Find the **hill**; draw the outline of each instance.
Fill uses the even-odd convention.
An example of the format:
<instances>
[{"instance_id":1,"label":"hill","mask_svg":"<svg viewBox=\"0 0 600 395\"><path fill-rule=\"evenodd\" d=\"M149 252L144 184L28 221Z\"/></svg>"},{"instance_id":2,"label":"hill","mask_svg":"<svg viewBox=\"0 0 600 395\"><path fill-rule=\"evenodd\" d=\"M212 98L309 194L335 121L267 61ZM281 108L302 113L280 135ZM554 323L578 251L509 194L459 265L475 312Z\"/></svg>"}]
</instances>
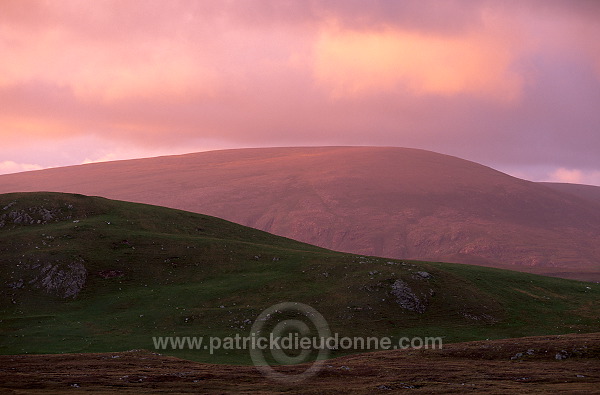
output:
<instances>
[{"instance_id":1,"label":"hill","mask_svg":"<svg viewBox=\"0 0 600 395\"><path fill-rule=\"evenodd\" d=\"M233 336L237 333L248 334L252 323L265 308L280 302L301 302L314 307L327 319L332 331L345 336L439 336L448 342L574 332L594 332L600 329L600 285L490 268L456 264L402 261L334 252L208 216L166 208L78 195L51 193L0 194L0 354L125 351L132 349L152 349L154 336ZM248 351L218 350L213 356L202 350L184 349L165 352L194 360L224 363L249 363Z\"/></svg>"},{"instance_id":2,"label":"hill","mask_svg":"<svg viewBox=\"0 0 600 395\"><path fill-rule=\"evenodd\" d=\"M600 206L572 194L544 185L515 178L481 165L454 157L416 149L364 147L315 147L311 148L275 148L216 151L185 155L91 164L0 176L0 192L53 191L78 193L158 205L212 215L272 233L334 250L395 258L446 261L484 265L578 279L600 281Z\"/></svg>"}]
</instances>

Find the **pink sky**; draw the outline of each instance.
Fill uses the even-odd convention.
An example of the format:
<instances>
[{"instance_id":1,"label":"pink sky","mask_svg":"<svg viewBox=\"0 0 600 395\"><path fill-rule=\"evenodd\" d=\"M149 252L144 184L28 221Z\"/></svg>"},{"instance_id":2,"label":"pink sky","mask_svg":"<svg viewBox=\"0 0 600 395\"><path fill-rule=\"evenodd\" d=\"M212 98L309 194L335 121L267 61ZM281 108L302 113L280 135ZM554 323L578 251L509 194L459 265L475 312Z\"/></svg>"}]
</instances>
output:
<instances>
[{"instance_id":1,"label":"pink sky","mask_svg":"<svg viewBox=\"0 0 600 395\"><path fill-rule=\"evenodd\" d=\"M0 173L105 160L162 155L222 148L313 145L378 145L422 148L470 159L525 178L600 184L600 14L599 0L532 1L367 1L168 1L51 1L1 0L0 11Z\"/></svg>"}]
</instances>

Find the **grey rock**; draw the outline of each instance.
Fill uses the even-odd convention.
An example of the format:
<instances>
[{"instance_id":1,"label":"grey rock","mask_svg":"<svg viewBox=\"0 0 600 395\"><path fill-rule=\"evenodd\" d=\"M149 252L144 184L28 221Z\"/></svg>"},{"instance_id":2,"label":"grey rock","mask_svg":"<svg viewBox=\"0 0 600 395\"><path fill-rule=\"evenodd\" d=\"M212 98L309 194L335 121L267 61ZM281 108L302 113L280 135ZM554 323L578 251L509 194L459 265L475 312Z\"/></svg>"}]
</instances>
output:
<instances>
[{"instance_id":1,"label":"grey rock","mask_svg":"<svg viewBox=\"0 0 600 395\"><path fill-rule=\"evenodd\" d=\"M3 227L9 224L25 225L44 224L72 218L69 212L64 212L62 208L58 207L48 208L41 206L36 206L24 208L14 208L10 211L7 211L17 202L13 202L2 209L4 212L0 217L0 222Z\"/></svg>"},{"instance_id":2,"label":"grey rock","mask_svg":"<svg viewBox=\"0 0 600 395\"><path fill-rule=\"evenodd\" d=\"M568 358L569 357L569 353L565 350L559 351L561 352L556 353L555 358L557 360L563 360Z\"/></svg>"},{"instance_id":3,"label":"grey rock","mask_svg":"<svg viewBox=\"0 0 600 395\"><path fill-rule=\"evenodd\" d=\"M87 271L82 262L72 262L70 263L47 263L32 266L31 269L37 271L33 279L28 282L33 286L42 289L51 294L64 298L75 298L80 292L85 284L87 276Z\"/></svg>"},{"instance_id":4,"label":"grey rock","mask_svg":"<svg viewBox=\"0 0 600 395\"><path fill-rule=\"evenodd\" d=\"M4 207L3 206L3 210L7 210L8 209L17 203L18 202L14 201L10 203Z\"/></svg>"},{"instance_id":5,"label":"grey rock","mask_svg":"<svg viewBox=\"0 0 600 395\"><path fill-rule=\"evenodd\" d=\"M420 277L424 279L430 279L434 277L429 273L425 271L418 271L416 274Z\"/></svg>"},{"instance_id":6,"label":"grey rock","mask_svg":"<svg viewBox=\"0 0 600 395\"><path fill-rule=\"evenodd\" d=\"M424 313L426 309L426 300L422 300L409 286L407 283L399 279L392 284L391 294L396 297L396 302L403 308L413 312Z\"/></svg>"},{"instance_id":7,"label":"grey rock","mask_svg":"<svg viewBox=\"0 0 600 395\"><path fill-rule=\"evenodd\" d=\"M8 285L9 288L16 289L22 288L24 285L24 281L23 279L19 279L18 281L10 283Z\"/></svg>"}]
</instances>

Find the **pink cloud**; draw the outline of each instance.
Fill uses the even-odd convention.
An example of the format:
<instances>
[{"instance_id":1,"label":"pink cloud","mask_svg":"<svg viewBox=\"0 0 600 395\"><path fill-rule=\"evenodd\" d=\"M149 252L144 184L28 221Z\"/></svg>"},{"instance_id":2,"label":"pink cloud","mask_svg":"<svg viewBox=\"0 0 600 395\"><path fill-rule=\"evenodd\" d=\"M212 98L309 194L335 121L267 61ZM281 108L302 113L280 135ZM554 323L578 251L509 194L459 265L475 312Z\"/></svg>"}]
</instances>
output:
<instances>
[{"instance_id":1,"label":"pink cloud","mask_svg":"<svg viewBox=\"0 0 600 395\"><path fill-rule=\"evenodd\" d=\"M326 30L321 34L316 45L316 56L315 72L318 81L331 89L334 97L392 91L403 88L416 95L431 94L450 96L462 93L481 95L505 101L516 100L521 93L522 78L510 67L518 51L510 51L511 43L500 34L468 34L457 36L424 35L398 30L370 31L346 31L333 28Z\"/></svg>"},{"instance_id":2,"label":"pink cloud","mask_svg":"<svg viewBox=\"0 0 600 395\"><path fill-rule=\"evenodd\" d=\"M600 185L600 171L586 171L578 169L573 169L559 168L550 174L548 181L554 182L571 183L581 184L596 185Z\"/></svg>"},{"instance_id":3,"label":"pink cloud","mask_svg":"<svg viewBox=\"0 0 600 395\"><path fill-rule=\"evenodd\" d=\"M0 174L4 174L15 173L24 171L39 170L44 167L34 164L22 163L17 163L13 161L0 161Z\"/></svg>"},{"instance_id":4,"label":"pink cloud","mask_svg":"<svg viewBox=\"0 0 600 395\"><path fill-rule=\"evenodd\" d=\"M565 1L531 2L461 1L331 1L283 2L150 1L54 2L4 0L0 5L0 138L0 159L20 163L33 163L37 152L44 166L110 158L188 152L208 146L218 148L249 146L301 145L394 145L430 149L490 164L540 165L556 168L600 169L599 96L600 48L592 37L598 36L599 8L595 2Z\"/></svg>"}]
</instances>

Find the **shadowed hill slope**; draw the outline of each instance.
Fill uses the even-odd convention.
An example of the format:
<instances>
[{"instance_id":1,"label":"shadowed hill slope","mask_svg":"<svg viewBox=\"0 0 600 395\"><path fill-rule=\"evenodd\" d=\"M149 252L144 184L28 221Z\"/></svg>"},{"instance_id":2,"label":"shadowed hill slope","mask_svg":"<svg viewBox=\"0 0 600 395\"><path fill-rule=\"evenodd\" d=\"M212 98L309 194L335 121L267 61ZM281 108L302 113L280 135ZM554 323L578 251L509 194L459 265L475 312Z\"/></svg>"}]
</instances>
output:
<instances>
[{"instance_id":1,"label":"shadowed hill slope","mask_svg":"<svg viewBox=\"0 0 600 395\"><path fill-rule=\"evenodd\" d=\"M578 184L566 183L558 183L542 182L538 184L540 184L561 192L568 193L590 201L596 203L600 205L600 186Z\"/></svg>"},{"instance_id":2,"label":"shadowed hill slope","mask_svg":"<svg viewBox=\"0 0 600 395\"><path fill-rule=\"evenodd\" d=\"M451 261L492 266L581 279L600 280L600 207L582 198L539 184L515 178L481 165L454 157L416 149L364 147L311 147L226 150L184 155L91 164L0 176L0 192L47 190L78 193L159 205L212 215L287 237L335 250L388 257Z\"/></svg>"}]
</instances>

